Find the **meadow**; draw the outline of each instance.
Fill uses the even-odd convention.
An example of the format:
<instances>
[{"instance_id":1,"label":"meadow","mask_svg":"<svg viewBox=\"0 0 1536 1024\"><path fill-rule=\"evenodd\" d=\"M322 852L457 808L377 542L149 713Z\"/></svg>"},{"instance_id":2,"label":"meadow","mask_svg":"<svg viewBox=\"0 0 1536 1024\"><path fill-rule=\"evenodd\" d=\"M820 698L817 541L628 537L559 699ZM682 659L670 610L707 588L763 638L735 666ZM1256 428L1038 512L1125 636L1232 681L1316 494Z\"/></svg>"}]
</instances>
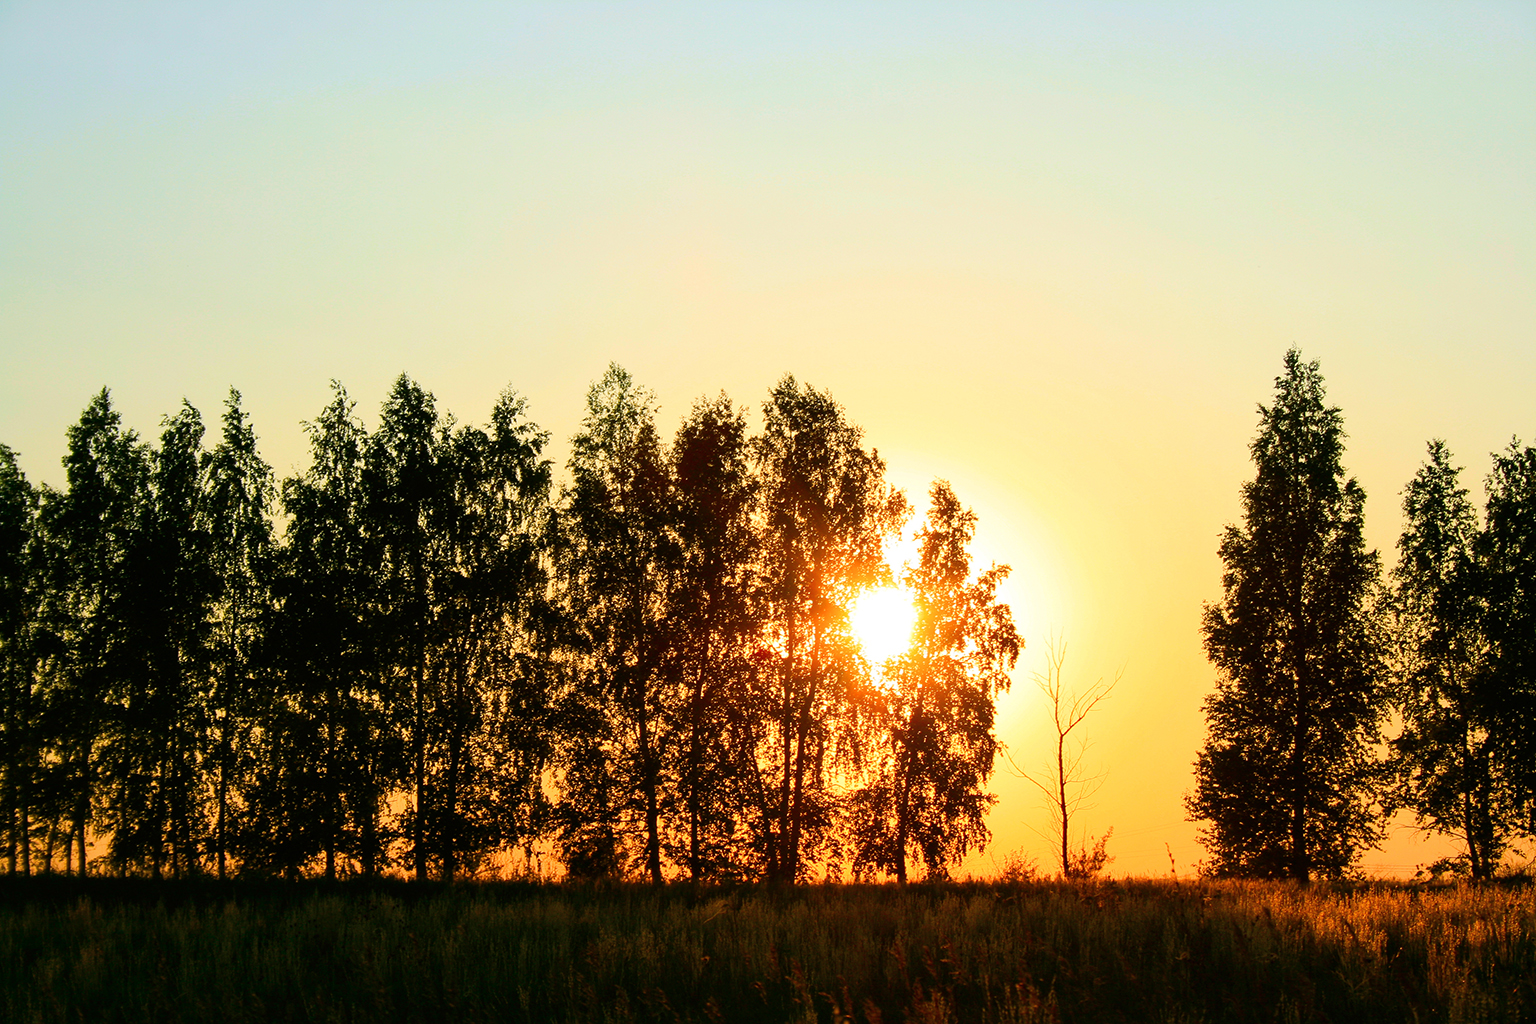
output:
<instances>
[{"instance_id":1,"label":"meadow","mask_svg":"<svg viewBox=\"0 0 1536 1024\"><path fill-rule=\"evenodd\" d=\"M1530 885L1421 887L1381 883L1347 885L1130 880L1103 882L882 886L826 885L788 889L609 886L586 888L506 883L228 883L42 877L0 880L0 1018L9 1021L255 1021L868 1022L1520 1021L1536 1018L1536 892Z\"/></svg>"}]
</instances>

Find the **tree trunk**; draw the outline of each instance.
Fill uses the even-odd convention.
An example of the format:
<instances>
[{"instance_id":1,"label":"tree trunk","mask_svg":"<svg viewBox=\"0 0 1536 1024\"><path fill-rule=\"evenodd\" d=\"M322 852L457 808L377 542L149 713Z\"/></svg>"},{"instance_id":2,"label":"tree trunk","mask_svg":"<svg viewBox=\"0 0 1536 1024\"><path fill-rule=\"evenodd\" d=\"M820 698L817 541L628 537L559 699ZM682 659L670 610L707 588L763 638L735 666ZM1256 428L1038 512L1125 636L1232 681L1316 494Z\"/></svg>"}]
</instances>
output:
<instances>
[{"instance_id":1,"label":"tree trunk","mask_svg":"<svg viewBox=\"0 0 1536 1024\"><path fill-rule=\"evenodd\" d=\"M232 754L232 745L229 732L235 712L231 706L235 689L235 662L237 655L236 637L239 627L238 598L231 602L225 649L226 666L222 701L225 705L220 711L219 772L217 788L216 849L218 880L226 880L227 821L228 793Z\"/></svg>"},{"instance_id":2,"label":"tree trunk","mask_svg":"<svg viewBox=\"0 0 1536 1024\"><path fill-rule=\"evenodd\" d=\"M413 826L414 868L415 879L420 882L427 881L427 856L424 818L426 811L424 804L425 786L425 745L424 730L425 720L423 667L419 656L413 669L414 679L413 775L415 810Z\"/></svg>"},{"instance_id":3,"label":"tree trunk","mask_svg":"<svg viewBox=\"0 0 1536 1024\"><path fill-rule=\"evenodd\" d=\"M362 868L365 876L371 878L375 876L377 869L377 827L375 810L376 802L374 798L372 783L368 781L363 784L360 796L362 805L359 809L362 816Z\"/></svg>"},{"instance_id":4,"label":"tree trunk","mask_svg":"<svg viewBox=\"0 0 1536 1024\"><path fill-rule=\"evenodd\" d=\"M228 779L227 724L221 729L220 756L217 795L216 841L217 876L220 881L226 880L226 840Z\"/></svg>"},{"instance_id":5,"label":"tree trunk","mask_svg":"<svg viewBox=\"0 0 1536 1024\"><path fill-rule=\"evenodd\" d=\"M1469 739L1465 725L1463 724L1461 749L1462 785L1462 805L1463 825L1467 846L1471 875L1474 880L1480 880L1483 876L1484 865L1479 846L1479 837L1474 806L1472 760Z\"/></svg>"},{"instance_id":6,"label":"tree trunk","mask_svg":"<svg viewBox=\"0 0 1536 1024\"><path fill-rule=\"evenodd\" d=\"M36 759L30 739L32 670L29 668L22 687L21 719L29 724L22 747L23 751L18 760L19 773L18 790L18 823L21 848L22 874L28 877L31 873L30 823L31 777Z\"/></svg>"},{"instance_id":7,"label":"tree trunk","mask_svg":"<svg viewBox=\"0 0 1536 1024\"><path fill-rule=\"evenodd\" d=\"M782 773L779 814L777 824L778 832L774 843L775 855L772 867L775 881L793 883L792 859L790 841L791 794L793 774L792 754L795 728L794 667L797 639L797 595L792 593L787 620L786 654L783 663L783 701L780 714Z\"/></svg>"},{"instance_id":8,"label":"tree trunk","mask_svg":"<svg viewBox=\"0 0 1536 1024\"><path fill-rule=\"evenodd\" d=\"M18 731L15 716L8 716L5 725L5 731L8 742L7 762L4 766L5 772L4 817L7 836L7 872L11 875L16 874L18 863L18 824L20 817L17 782L22 756L16 739Z\"/></svg>"},{"instance_id":9,"label":"tree trunk","mask_svg":"<svg viewBox=\"0 0 1536 1024\"><path fill-rule=\"evenodd\" d=\"M71 871L68 861L73 843L78 842L79 874L83 878L87 872L86 837L90 808L90 783L92 766L89 747L82 752L81 763L81 790L76 799L70 839L66 846L66 874Z\"/></svg>"},{"instance_id":10,"label":"tree trunk","mask_svg":"<svg viewBox=\"0 0 1536 1024\"><path fill-rule=\"evenodd\" d=\"M1306 718L1303 712L1305 697L1305 686L1299 675L1296 683L1297 705L1293 740L1292 763L1292 782L1291 862L1290 871L1293 879L1304 884L1309 883L1310 869L1306 846L1306 762L1305 758Z\"/></svg>"},{"instance_id":11,"label":"tree trunk","mask_svg":"<svg viewBox=\"0 0 1536 1024\"><path fill-rule=\"evenodd\" d=\"M660 859L659 842L659 814L657 794L657 773L651 749L645 674L642 669L639 687L638 735L646 825L646 855L647 869L653 884L660 885L663 881Z\"/></svg>"},{"instance_id":12,"label":"tree trunk","mask_svg":"<svg viewBox=\"0 0 1536 1024\"><path fill-rule=\"evenodd\" d=\"M819 684L821 633L821 627L816 625L812 643L810 672L805 695L797 716L793 802L790 826L789 855L785 869L788 881L792 883L798 879L799 847L803 814L803 796L806 765L806 748L811 725L811 714Z\"/></svg>"},{"instance_id":13,"label":"tree trunk","mask_svg":"<svg viewBox=\"0 0 1536 1024\"><path fill-rule=\"evenodd\" d=\"M1065 774L1065 764L1064 751L1066 732L1061 732L1058 724L1057 776L1058 788L1058 808L1061 828L1060 837L1060 853L1062 878L1068 878L1071 874L1069 843L1069 812L1067 796L1067 778Z\"/></svg>"},{"instance_id":14,"label":"tree trunk","mask_svg":"<svg viewBox=\"0 0 1536 1024\"><path fill-rule=\"evenodd\" d=\"M707 634L704 652L697 670L691 702L691 728L688 768L689 859L691 880L696 883L702 881L702 869L699 830L700 802L699 797L699 776L701 759L701 741L704 679L709 647Z\"/></svg>"},{"instance_id":15,"label":"tree trunk","mask_svg":"<svg viewBox=\"0 0 1536 1024\"><path fill-rule=\"evenodd\" d=\"M83 796L77 809L77 827L79 870L80 877L86 877L88 872L87 851L87 827L89 815L89 809L88 796Z\"/></svg>"},{"instance_id":16,"label":"tree trunk","mask_svg":"<svg viewBox=\"0 0 1536 1024\"><path fill-rule=\"evenodd\" d=\"M11 875L16 874L18 865L18 825L20 818L20 809L17 805L17 788L14 776L19 758L7 767L5 810L6 828L8 837L7 848L7 872ZM8 730L14 736L14 730Z\"/></svg>"},{"instance_id":17,"label":"tree trunk","mask_svg":"<svg viewBox=\"0 0 1536 1024\"><path fill-rule=\"evenodd\" d=\"M339 824L339 788L337 780L336 729L338 690L333 684L326 693L326 704L323 806L324 824L325 878L329 881L335 878L335 857Z\"/></svg>"},{"instance_id":18,"label":"tree trunk","mask_svg":"<svg viewBox=\"0 0 1536 1024\"><path fill-rule=\"evenodd\" d=\"M454 882L456 872L457 806L457 787L461 744L458 729L454 728L449 736L447 774L442 821L442 833L440 837L442 864L442 877L445 882Z\"/></svg>"}]
</instances>

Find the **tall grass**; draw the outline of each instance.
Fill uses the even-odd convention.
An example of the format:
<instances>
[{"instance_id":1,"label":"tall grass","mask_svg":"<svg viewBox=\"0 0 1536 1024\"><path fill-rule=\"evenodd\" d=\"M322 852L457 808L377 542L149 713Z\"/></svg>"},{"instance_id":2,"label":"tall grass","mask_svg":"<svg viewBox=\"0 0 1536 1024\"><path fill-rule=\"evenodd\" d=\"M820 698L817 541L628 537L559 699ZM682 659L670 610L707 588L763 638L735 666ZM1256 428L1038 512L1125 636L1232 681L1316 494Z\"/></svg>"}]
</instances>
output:
<instances>
[{"instance_id":1,"label":"tall grass","mask_svg":"<svg viewBox=\"0 0 1536 1024\"><path fill-rule=\"evenodd\" d=\"M1531 888L1296 887L1282 884L1142 882L911 887L831 886L787 890L467 885L449 888L397 885L269 886L17 879L0 884L0 1013L7 1021L375 1021L1066 1021L1514 1021L1536 1019L1536 899Z\"/></svg>"}]
</instances>

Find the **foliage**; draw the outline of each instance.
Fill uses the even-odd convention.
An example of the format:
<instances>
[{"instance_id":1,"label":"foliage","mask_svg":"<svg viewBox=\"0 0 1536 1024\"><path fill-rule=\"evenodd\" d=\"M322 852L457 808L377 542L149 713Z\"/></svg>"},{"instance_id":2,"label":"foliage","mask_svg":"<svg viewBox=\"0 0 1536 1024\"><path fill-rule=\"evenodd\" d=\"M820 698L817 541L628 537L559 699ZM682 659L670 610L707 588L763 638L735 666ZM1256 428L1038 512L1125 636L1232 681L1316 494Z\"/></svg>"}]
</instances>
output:
<instances>
[{"instance_id":1,"label":"foliage","mask_svg":"<svg viewBox=\"0 0 1536 1024\"><path fill-rule=\"evenodd\" d=\"M0 444L0 812L3 816L8 871L30 871L32 814L34 806L33 786L37 767L38 705L35 694L39 642L36 605L39 598L32 564L36 547L35 542L37 494L18 465L14 451Z\"/></svg>"},{"instance_id":2,"label":"foliage","mask_svg":"<svg viewBox=\"0 0 1536 1024\"><path fill-rule=\"evenodd\" d=\"M969 548L977 517L959 503L946 481L932 484L927 522L919 534L919 560L903 574L914 595L918 614L911 648L888 665L888 684L869 695L877 710L878 735L871 781L852 796L854 869L887 871L905 885L909 858L920 860L929 877L940 878L972 848L983 846L989 837L983 817L995 798L984 791L999 747L992 727L995 696L1010 686L1009 674L1023 645L1007 605L996 601L996 592L1009 567L994 565L972 578Z\"/></svg>"},{"instance_id":3,"label":"foliage","mask_svg":"<svg viewBox=\"0 0 1536 1024\"><path fill-rule=\"evenodd\" d=\"M856 694L863 675L847 625L847 609L859 590L884 581L889 573L881 557L884 540L908 514L904 497L887 487L879 454L862 448L862 433L829 395L784 376L763 405L764 427L754 446L763 502L761 525L763 643L778 663L755 676L761 730L756 732L755 761L761 768L756 814L750 817L767 876L788 883L802 878L812 860L829 852L840 807L833 784L838 772L856 766L867 727Z\"/></svg>"},{"instance_id":4,"label":"foliage","mask_svg":"<svg viewBox=\"0 0 1536 1024\"><path fill-rule=\"evenodd\" d=\"M1209 737L1196 762L1196 789L1186 800L1191 817L1207 823L1201 831L1217 874L1309 879L1315 872L1337 877L1378 837L1379 771L1375 751L1386 703L1379 657L1366 600L1378 578L1377 555L1363 546L1364 491L1341 468L1344 433L1340 411L1327 405L1317 362L1305 363L1295 349L1287 353L1272 407L1260 407L1259 431L1250 448L1258 472L1243 488L1244 525L1227 527L1218 550L1224 564L1222 602L1206 605L1202 626L1207 655L1219 672L1215 691L1205 702Z\"/></svg>"},{"instance_id":5,"label":"foliage","mask_svg":"<svg viewBox=\"0 0 1536 1024\"><path fill-rule=\"evenodd\" d=\"M582 429L572 440L571 483L565 494L560 573L567 609L580 634L586 683L578 693L588 728L572 737L578 749L571 768L602 773L567 788L565 844L616 866L621 836L639 837L644 872L656 883L662 882L661 825L663 790L674 788L661 752L671 744L668 726L681 695L672 672L667 627L679 551L672 525L671 480L665 453L654 424L654 398L619 367L611 364L605 376L590 389Z\"/></svg>"},{"instance_id":6,"label":"foliage","mask_svg":"<svg viewBox=\"0 0 1536 1024\"><path fill-rule=\"evenodd\" d=\"M499 875L796 882L842 874L942 877L987 839L994 705L1023 642L996 594L1007 568L971 572L974 516L936 482L917 562L901 571L920 611L914 646L873 679L847 617L861 592L893 581L883 548L909 513L879 457L833 397L786 376L769 391L758 432L725 395L696 402L670 439L659 430L654 397L615 365L593 387L558 495L540 430L515 392L502 392L483 427L456 422L409 376L396 379L371 431L341 385L309 424L309 465L277 485L233 389L211 450L198 411L184 403L150 442L125 429L104 388L68 430L65 488L33 488L0 445L0 799L10 872L339 879L405 870L418 881ZM1245 522L1224 537L1226 598L1206 612L1206 646L1221 673L1191 809L1206 818L1219 873L1336 875L1374 834L1372 800L1410 802L1433 828L1457 828L1476 848L1471 871L1488 875L1507 836L1530 832L1535 790L1530 592L1536 455L1515 443L1495 460L1484 527L1477 529L1444 455L1416 483L1395 600L1399 785L1391 790L1370 756L1382 709L1377 645L1362 604L1376 565L1359 538L1363 494L1342 476L1339 411L1324 406L1320 374L1293 352L1252 448L1259 472L1244 490ZM1108 835L1070 845L1071 733L1104 691L1064 703L1057 660L1058 768L1052 790L1067 877L1101 873Z\"/></svg>"},{"instance_id":7,"label":"foliage","mask_svg":"<svg viewBox=\"0 0 1536 1024\"><path fill-rule=\"evenodd\" d=\"M234 795L250 786L251 745L257 713L264 630L269 623L270 593L274 567L273 531L270 519L275 493L271 470L258 454L256 436L240 404L240 392L230 388L219 442L207 458L206 518L213 589L209 610L207 720L212 813L209 841L218 878L226 877L231 839Z\"/></svg>"},{"instance_id":8,"label":"foliage","mask_svg":"<svg viewBox=\"0 0 1536 1024\"><path fill-rule=\"evenodd\" d=\"M723 393L715 400L698 400L676 433L670 452L676 554L668 645L671 673L681 687L672 730L678 741L669 746L672 777L678 781L674 813L664 820L667 854L695 881L754 877L756 867L747 829L738 826L752 802L750 784L757 772L751 683L757 664L759 625L754 614L754 588L760 541L753 519L757 507L758 483L753 474L745 417Z\"/></svg>"},{"instance_id":9,"label":"foliage","mask_svg":"<svg viewBox=\"0 0 1536 1024\"><path fill-rule=\"evenodd\" d=\"M39 803L52 821L44 844L51 864L55 837L63 839L65 865L85 874L94 811L104 803L108 812L104 824L109 843L123 835L137 809L121 802L130 796L117 786L114 804L109 769L131 750L126 735L135 725L131 715L146 708L142 699L132 709L126 705L145 686L145 628L132 568L145 540L141 533L150 510L151 453L132 431L124 431L104 387L67 431L68 449L64 460L68 489L62 493L46 489L37 519L42 537L40 618L51 642L40 699L43 703L40 744L46 747L38 764ZM157 842L147 851L133 851L131 842L122 860L161 849Z\"/></svg>"},{"instance_id":10,"label":"foliage","mask_svg":"<svg viewBox=\"0 0 1536 1024\"><path fill-rule=\"evenodd\" d=\"M1504 614L1489 601L1490 575L1479 554L1487 546L1465 489L1460 487L1445 444L1437 440L1429 444L1429 457L1405 490L1403 506L1405 520L1388 608L1394 619L1396 697L1404 725L1393 743L1400 799L1412 809L1424 827L1457 836L1463 845L1466 871L1475 879L1491 878L1518 823L1510 784L1488 715L1486 691L1493 679L1488 632L1491 618Z\"/></svg>"},{"instance_id":11,"label":"foliage","mask_svg":"<svg viewBox=\"0 0 1536 1024\"><path fill-rule=\"evenodd\" d=\"M1504 451L1496 454L1488 481L1484 530L1478 539L1477 554L1485 576L1487 617L1484 632L1488 645L1487 679L1482 687L1482 712L1494 731L1495 756L1524 822L1522 831L1536 835L1536 446L1523 446L1514 439Z\"/></svg>"},{"instance_id":12,"label":"foliage","mask_svg":"<svg viewBox=\"0 0 1536 1024\"><path fill-rule=\"evenodd\" d=\"M371 431L342 387L308 426L310 465L276 487L233 389L216 445L205 450L200 414L184 404L152 446L124 429L103 390L71 429L67 490L33 492L6 453L2 518L4 622L3 795L13 872L104 869L121 874L371 877L404 865L417 880L541 868L552 848L571 875L797 880L846 860L846 794L865 781L881 720L846 621L846 606L862 588L887 579L882 541L905 515L905 500L884 482L883 465L831 397L785 378L770 395L760 436L726 397L697 403L669 445L656 430L653 399L616 365L593 387L559 502L553 500L546 434L527 420L524 400L504 392L484 428L458 424L410 377L397 378ZM1007 678L994 665L985 687L954 706L974 727L962 746L975 770L950 772L915 829L931 872L985 839L981 782L990 766L991 695ZM945 656L981 665L989 656L960 645Z\"/></svg>"},{"instance_id":13,"label":"foliage","mask_svg":"<svg viewBox=\"0 0 1536 1024\"><path fill-rule=\"evenodd\" d=\"M1097 878L1115 858L1107 853L1107 844L1114 831L1112 826L1104 834L1094 839L1091 849L1086 842L1076 850L1070 852L1063 875L1067 878L1083 880Z\"/></svg>"},{"instance_id":14,"label":"foliage","mask_svg":"<svg viewBox=\"0 0 1536 1024\"><path fill-rule=\"evenodd\" d=\"M363 464L366 433L345 390L333 381L333 399L308 426L312 462L305 472L282 482L282 504L290 520L272 584L275 599L269 642L269 671L264 675L251 752L255 765L240 796L244 808L234 846L246 871L294 875L320 855L326 877L334 877L342 859L355 857L365 875L380 870L387 838L381 827L382 806L387 789L401 774L401 743L389 727L393 695L380 671L374 631L377 546L363 522Z\"/></svg>"}]
</instances>

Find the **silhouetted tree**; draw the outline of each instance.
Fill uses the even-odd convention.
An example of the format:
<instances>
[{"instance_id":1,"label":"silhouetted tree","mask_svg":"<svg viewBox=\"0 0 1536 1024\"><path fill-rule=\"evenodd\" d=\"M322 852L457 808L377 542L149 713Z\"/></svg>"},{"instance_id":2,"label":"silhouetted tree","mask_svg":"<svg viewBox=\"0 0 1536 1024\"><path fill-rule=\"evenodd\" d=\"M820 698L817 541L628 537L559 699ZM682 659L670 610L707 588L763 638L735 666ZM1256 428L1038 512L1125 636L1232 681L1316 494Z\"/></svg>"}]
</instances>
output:
<instances>
[{"instance_id":1,"label":"silhouetted tree","mask_svg":"<svg viewBox=\"0 0 1536 1024\"><path fill-rule=\"evenodd\" d=\"M1075 851L1071 846L1071 821L1102 786L1103 774L1089 775L1083 765L1088 743L1080 740L1073 748L1070 736L1114 689L1120 677L1106 685L1102 677L1084 691L1068 692L1062 675L1067 644L1054 638L1048 646L1045 671L1034 674L1037 686L1050 703L1053 728L1056 734L1051 763L1039 774L1020 771L1021 775L1041 790L1052 819L1052 831L1047 837L1058 846L1060 869L1063 878L1089 877L1096 873L1111 859L1104 851L1112 828L1090 846L1090 837L1084 834Z\"/></svg>"},{"instance_id":2,"label":"silhouetted tree","mask_svg":"<svg viewBox=\"0 0 1536 1024\"><path fill-rule=\"evenodd\" d=\"M8 872L31 874L32 780L36 765L36 663L35 644L37 587L35 577L33 536L37 528L37 495L26 479L11 448L0 443L0 773L0 804L3 808Z\"/></svg>"},{"instance_id":3,"label":"silhouetted tree","mask_svg":"<svg viewBox=\"0 0 1536 1024\"><path fill-rule=\"evenodd\" d=\"M784 376L764 403L764 429L753 445L763 495L761 600L764 644L777 659L776 671L759 673L760 731L757 761L764 780L753 826L768 878L791 884L803 874L806 856L830 836L839 810L833 783L841 755L853 755L859 747L850 741L861 731L860 708L847 697L864 672L847 628L847 608L855 594L888 573L882 557L883 539L905 518L906 504L884 481L884 462L861 446L862 432L845 418L842 408L828 395Z\"/></svg>"},{"instance_id":4,"label":"silhouetted tree","mask_svg":"<svg viewBox=\"0 0 1536 1024\"><path fill-rule=\"evenodd\" d=\"M388 840L379 821L390 788L401 774L401 748L388 716L395 705L380 664L376 617L379 558L363 521L363 461L367 435L344 389L333 381L334 399L307 428L311 444L311 466L300 476L284 480L281 500L290 520L273 583L279 605L271 639L273 671L260 692L260 714L252 736L254 767L245 793L238 842L242 863L248 870L293 874L322 853L326 877L335 875L340 858L356 856L365 875L382 868Z\"/></svg>"},{"instance_id":5,"label":"silhouetted tree","mask_svg":"<svg viewBox=\"0 0 1536 1024\"><path fill-rule=\"evenodd\" d=\"M1504 452L1497 454L1488 481L1485 526L1476 549L1485 575L1486 609L1484 635L1488 644L1487 678L1480 688L1481 711L1493 729L1498 774L1508 783L1523 818L1521 832L1536 835L1536 446L1522 446L1514 439Z\"/></svg>"},{"instance_id":6,"label":"silhouetted tree","mask_svg":"<svg viewBox=\"0 0 1536 1024\"><path fill-rule=\"evenodd\" d=\"M950 865L990 838L983 816L996 798L984 791L999 746L993 731L996 695L1009 689L1009 674L1023 645L1007 605L996 601L996 589L1010 570L996 564L972 578L970 548L977 516L961 505L946 481L932 484L926 524L919 533L920 549L918 564L906 568L904 581L913 592L917 615L911 649L891 660L888 686L870 694L879 704L880 735L872 782L854 794L855 869L893 872L899 884L906 884L908 856L921 860L929 877L945 877Z\"/></svg>"},{"instance_id":7,"label":"silhouetted tree","mask_svg":"<svg viewBox=\"0 0 1536 1024\"><path fill-rule=\"evenodd\" d=\"M666 670L668 598L678 548L669 523L672 508L667 461L654 425L654 398L617 365L589 390L583 427L572 440L571 481L564 498L565 543L561 555L561 573L567 608L579 628L590 683L583 698L590 707L604 709L599 719L584 723L595 732L573 738L577 746L596 744L601 750L584 750L574 765L581 788L567 786L566 806L573 817L567 827L567 846L595 847L627 833L641 836L643 869L655 884L663 880L661 857L662 802L670 788L662 753L670 706L677 695ZM599 863L612 859L595 848L576 856ZM582 778L590 770L607 774L607 779Z\"/></svg>"},{"instance_id":8,"label":"silhouetted tree","mask_svg":"<svg viewBox=\"0 0 1536 1024\"><path fill-rule=\"evenodd\" d=\"M88 871L87 846L100 772L100 747L112 722L111 702L121 695L123 682L139 672L140 647L132 629L133 599L127 567L147 490L150 462L147 449L132 431L125 431L104 387L67 431L66 492L46 492L40 515L45 543L44 585L47 591L43 613L49 632L58 642L47 667L42 729L47 747L41 782L56 821L65 819L65 871L75 862L81 875ZM50 826L48 859L51 865L54 828Z\"/></svg>"},{"instance_id":9,"label":"silhouetted tree","mask_svg":"<svg viewBox=\"0 0 1536 1024\"><path fill-rule=\"evenodd\" d=\"M668 751L679 790L671 855L687 867L691 880L738 877L751 871L744 830L736 822L748 799L744 788L755 752L748 688L758 636L752 601L758 539L752 524L758 485L752 474L745 418L722 393L716 400L699 400L679 428L670 451L674 525L679 547L670 600L670 669L684 690L672 729L678 738Z\"/></svg>"},{"instance_id":10,"label":"silhouetted tree","mask_svg":"<svg viewBox=\"0 0 1536 1024\"><path fill-rule=\"evenodd\" d=\"M1429 458L1406 488L1403 501L1405 527L1398 543L1400 559L1392 574L1395 586L1387 604L1396 624L1393 665L1403 729L1394 740L1399 796L1431 830L1456 835L1465 845L1467 869L1473 878L1490 878L1507 841L1511 825L1504 788L1495 771L1493 738L1483 717L1479 689L1487 680L1489 653L1484 634L1488 611L1484 594L1487 580L1475 553L1480 525L1443 441L1429 444Z\"/></svg>"},{"instance_id":11,"label":"silhouetted tree","mask_svg":"<svg viewBox=\"0 0 1536 1024\"><path fill-rule=\"evenodd\" d=\"M275 491L270 469L257 452L255 433L240 406L241 394L231 387L227 400L220 441L208 457L206 511L214 585L208 645L210 668L208 703L213 812L210 843L219 879L226 878L232 797L247 788L251 753L247 748L258 715L264 634L271 623L271 588L274 552L270 514Z\"/></svg>"},{"instance_id":12,"label":"silhouetted tree","mask_svg":"<svg viewBox=\"0 0 1536 1024\"><path fill-rule=\"evenodd\" d=\"M1242 491L1244 524L1227 527L1218 551L1224 563L1224 600L1205 606L1203 629L1207 654L1219 672L1215 691L1205 702L1209 738L1196 763L1196 788L1186 801L1191 817L1209 822L1201 832L1217 874L1285 876L1304 881L1315 871L1337 876L1380 835L1375 797L1380 774L1374 751L1386 694L1366 601L1379 573L1376 554L1363 546L1364 492L1341 468L1344 432L1339 409L1326 405L1322 375L1294 349L1287 353L1272 407L1260 407L1259 432L1250 449L1258 472Z\"/></svg>"},{"instance_id":13,"label":"silhouetted tree","mask_svg":"<svg viewBox=\"0 0 1536 1024\"><path fill-rule=\"evenodd\" d=\"M476 861L491 848L536 837L544 810L543 776L550 759L550 679L540 656L539 628L547 598L548 572L541 544L549 515L550 466L540 455L549 436L525 419L525 402L510 390L501 395L493 411L490 431L461 427L445 445L438 460L446 492L433 543L435 627L431 638L429 732L424 799L426 833L445 880L452 880L466 860Z\"/></svg>"},{"instance_id":14,"label":"silhouetted tree","mask_svg":"<svg viewBox=\"0 0 1536 1024\"><path fill-rule=\"evenodd\" d=\"M179 414L165 418L159 446L149 451L147 487L136 504L137 519L124 555L121 650L109 687L110 707L100 758L105 782L103 828L110 836L110 858L118 868L146 867L158 878L167 864L176 876L196 868L203 836L201 758L206 730L207 620L214 582L203 512L202 447L203 425L198 411L185 402Z\"/></svg>"},{"instance_id":15,"label":"silhouetted tree","mask_svg":"<svg viewBox=\"0 0 1536 1024\"><path fill-rule=\"evenodd\" d=\"M433 677L431 659L438 607L434 585L446 570L439 541L448 497L445 426L438 417L433 397L402 373L384 404L379 426L368 441L365 460L365 526L375 540L380 558L376 592L380 611L376 624L384 666L391 676L390 690L402 698L397 713L407 744L410 796L403 823L411 838L414 875L419 880L427 879L430 850L426 835L429 810L428 763L432 741Z\"/></svg>"}]
</instances>

